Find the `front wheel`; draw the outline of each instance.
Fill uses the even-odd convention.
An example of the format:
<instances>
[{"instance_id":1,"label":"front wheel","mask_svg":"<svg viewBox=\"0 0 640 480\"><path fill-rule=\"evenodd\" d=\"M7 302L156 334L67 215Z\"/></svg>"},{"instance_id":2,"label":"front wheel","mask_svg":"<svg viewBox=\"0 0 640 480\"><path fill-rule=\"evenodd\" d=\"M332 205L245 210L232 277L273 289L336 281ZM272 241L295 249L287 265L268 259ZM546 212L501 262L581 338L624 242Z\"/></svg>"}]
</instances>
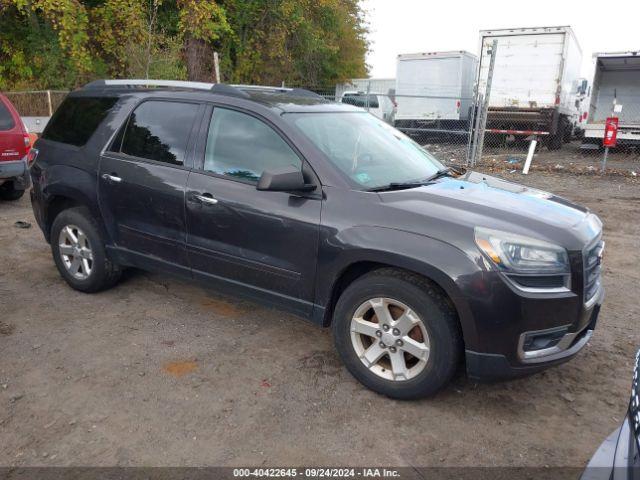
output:
<instances>
[{"instance_id":1,"label":"front wheel","mask_svg":"<svg viewBox=\"0 0 640 480\"><path fill-rule=\"evenodd\" d=\"M337 303L333 321L333 330L336 347L345 365L352 375L370 389L393 398L404 399L414 399L432 395L449 382L456 370L462 350L461 332L456 314L445 294L423 277L395 269L381 269L366 275L357 280L344 291Z\"/></svg>"}]
</instances>

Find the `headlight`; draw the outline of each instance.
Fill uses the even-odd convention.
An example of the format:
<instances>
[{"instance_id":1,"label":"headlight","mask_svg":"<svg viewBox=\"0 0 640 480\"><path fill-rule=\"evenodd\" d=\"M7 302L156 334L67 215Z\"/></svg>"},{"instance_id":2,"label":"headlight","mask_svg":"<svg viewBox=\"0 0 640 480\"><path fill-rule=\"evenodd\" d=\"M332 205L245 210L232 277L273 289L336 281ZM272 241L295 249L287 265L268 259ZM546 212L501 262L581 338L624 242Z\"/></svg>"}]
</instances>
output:
<instances>
[{"instance_id":1,"label":"headlight","mask_svg":"<svg viewBox=\"0 0 640 480\"><path fill-rule=\"evenodd\" d=\"M505 232L476 227L475 232L475 242L482 252L488 257L501 269L511 273L565 274L570 273L569 261L566 249L555 244L532 238Z\"/></svg>"}]
</instances>

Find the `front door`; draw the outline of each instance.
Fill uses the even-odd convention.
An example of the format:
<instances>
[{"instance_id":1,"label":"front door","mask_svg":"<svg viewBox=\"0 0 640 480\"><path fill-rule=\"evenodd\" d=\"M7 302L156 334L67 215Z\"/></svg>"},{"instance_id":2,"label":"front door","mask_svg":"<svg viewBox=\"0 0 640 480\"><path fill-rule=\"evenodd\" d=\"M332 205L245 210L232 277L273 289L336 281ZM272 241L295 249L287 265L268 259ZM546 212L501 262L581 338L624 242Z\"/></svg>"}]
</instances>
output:
<instances>
[{"instance_id":1,"label":"front door","mask_svg":"<svg viewBox=\"0 0 640 480\"><path fill-rule=\"evenodd\" d=\"M221 279L235 288L267 300L271 300L304 314L310 314L313 298L321 204L320 195L299 196L283 192L257 191L256 184L263 171L289 165L303 169L303 161L285 139L263 120L240 111L215 107L208 127L206 145L200 164L189 176L186 195L187 245L190 263L196 276Z\"/></svg>"},{"instance_id":2,"label":"front door","mask_svg":"<svg viewBox=\"0 0 640 480\"><path fill-rule=\"evenodd\" d=\"M153 100L143 102L136 108L100 160L99 183L99 202L103 217L116 246L125 254L132 254L157 262L178 266L188 270L188 264L184 247L186 235L184 208L185 188L189 171L185 163L188 156L191 133L201 114L202 106L192 103Z\"/></svg>"}]
</instances>

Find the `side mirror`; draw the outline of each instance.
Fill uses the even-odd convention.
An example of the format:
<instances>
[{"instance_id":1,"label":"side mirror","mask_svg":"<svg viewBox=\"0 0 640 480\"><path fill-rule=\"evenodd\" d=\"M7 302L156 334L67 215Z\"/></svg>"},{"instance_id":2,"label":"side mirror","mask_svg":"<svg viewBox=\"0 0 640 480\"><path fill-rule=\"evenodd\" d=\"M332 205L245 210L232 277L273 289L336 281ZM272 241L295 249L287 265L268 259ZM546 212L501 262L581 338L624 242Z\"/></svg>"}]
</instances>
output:
<instances>
[{"instance_id":1,"label":"side mirror","mask_svg":"<svg viewBox=\"0 0 640 480\"><path fill-rule=\"evenodd\" d=\"M313 184L306 184L301 170L293 166L288 166L272 170L268 170L263 172L257 184L257 190L266 191L311 191L317 187Z\"/></svg>"}]
</instances>

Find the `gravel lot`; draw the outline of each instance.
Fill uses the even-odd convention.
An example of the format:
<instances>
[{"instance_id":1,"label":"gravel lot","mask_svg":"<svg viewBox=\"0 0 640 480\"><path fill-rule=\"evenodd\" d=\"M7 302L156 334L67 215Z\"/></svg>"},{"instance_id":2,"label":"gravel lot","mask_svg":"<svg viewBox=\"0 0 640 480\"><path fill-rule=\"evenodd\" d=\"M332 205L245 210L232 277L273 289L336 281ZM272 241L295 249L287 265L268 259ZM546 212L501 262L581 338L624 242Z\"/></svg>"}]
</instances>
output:
<instances>
[{"instance_id":1,"label":"gravel lot","mask_svg":"<svg viewBox=\"0 0 640 480\"><path fill-rule=\"evenodd\" d=\"M607 293L598 328L589 346L571 362L531 377L497 384L475 384L459 374L451 386L432 399L414 402L393 401L366 390L346 372L333 349L331 334L296 317L155 274L131 271L115 289L90 296L71 290L58 275L45 242L34 220L27 197L16 203L0 203L0 465L364 465L461 466L465 465L584 466L601 441L620 423L626 409L635 350L640 346L639 314L640 184L636 178L535 172L527 177L506 173L502 175L563 195L591 207L605 221L605 285ZM18 219L34 223L29 230L14 227Z\"/></svg>"}]
</instances>

